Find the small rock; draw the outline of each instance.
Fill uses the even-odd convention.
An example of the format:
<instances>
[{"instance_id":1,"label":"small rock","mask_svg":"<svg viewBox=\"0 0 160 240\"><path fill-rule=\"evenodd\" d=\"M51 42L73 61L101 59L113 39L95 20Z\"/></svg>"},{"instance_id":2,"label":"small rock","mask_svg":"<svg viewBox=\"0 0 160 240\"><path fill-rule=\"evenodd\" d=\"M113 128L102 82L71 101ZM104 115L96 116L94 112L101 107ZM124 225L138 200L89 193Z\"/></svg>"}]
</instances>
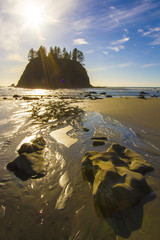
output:
<instances>
[{"instance_id":1,"label":"small rock","mask_svg":"<svg viewBox=\"0 0 160 240\"><path fill-rule=\"evenodd\" d=\"M94 140L92 144L94 146L106 145L105 144L105 142L101 140Z\"/></svg>"},{"instance_id":2,"label":"small rock","mask_svg":"<svg viewBox=\"0 0 160 240\"><path fill-rule=\"evenodd\" d=\"M22 96L16 94L12 96L14 97L12 98L18 98Z\"/></svg>"},{"instance_id":3,"label":"small rock","mask_svg":"<svg viewBox=\"0 0 160 240\"><path fill-rule=\"evenodd\" d=\"M149 93L142 91L141 90L140 95L147 95Z\"/></svg>"},{"instance_id":4,"label":"small rock","mask_svg":"<svg viewBox=\"0 0 160 240\"><path fill-rule=\"evenodd\" d=\"M19 155L20 154L15 160L8 163L7 165L7 169L14 172L15 174L23 180L25 180L29 177L41 177L45 175L46 173L46 162L43 156L44 155L43 150L45 147L46 142L45 141L43 137L39 137L35 139L30 143L26 143L22 144L22 145L18 151Z\"/></svg>"},{"instance_id":5,"label":"small rock","mask_svg":"<svg viewBox=\"0 0 160 240\"><path fill-rule=\"evenodd\" d=\"M155 98L159 97L157 95L152 95L151 97Z\"/></svg>"},{"instance_id":6,"label":"small rock","mask_svg":"<svg viewBox=\"0 0 160 240\"><path fill-rule=\"evenodd\" d=\"M88 132L89 130L89 128L85 127L81 128L84 130L82 131Z\"/></svg>"},{"instance_id":7,"label":"small rock","mask_svg":"<svg viewBox=\"0 0 160 240\"><path fill-rule=\"evenodd\" d=\"M106 95L106 98L112 98L112 95Z\"/></svg>"}]
</instances>

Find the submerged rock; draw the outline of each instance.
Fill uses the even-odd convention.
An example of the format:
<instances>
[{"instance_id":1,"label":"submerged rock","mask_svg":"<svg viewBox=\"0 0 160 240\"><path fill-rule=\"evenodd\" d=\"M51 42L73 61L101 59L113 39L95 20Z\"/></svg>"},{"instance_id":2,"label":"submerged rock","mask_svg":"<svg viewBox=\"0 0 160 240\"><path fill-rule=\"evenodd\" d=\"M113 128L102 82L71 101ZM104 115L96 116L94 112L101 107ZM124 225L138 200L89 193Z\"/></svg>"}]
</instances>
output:
<instances>
[{"instance_id":1,"label":"submerged rock","mask_svg":"<svg viewBox=\"0 0 160 240\"><path fill-rule=\"evenodd\" d=\"M147 195L151 192L151 190L142 174L153 169L150 163L143 159L140 155L136 153L132 150L118 144L114 144L105 152L94 152L96 151L86 153L82 161L82 165L84 173L88 180L92 185L92 193L98 205L102 211L106 215L112 215L116 211L122 210L137 203Z\"/></svg>"},{"instance_id":2,"label":"submerged rock","mask_svg":"<svg viewBox=\"0 0 160 240\"><path fill-rule=\"evenodd\" d=\"M23 179L29 177L41 177L45 175L46 173L46 165L47 165L45 160L44 157L43 149L45 148L45 140L42 138L44 137L39 137L35 139L30 143L26 143L22 144L22 145L18 151L19 155L20 154L15 160L8 163L7 168L11 171L15 172L15 174Z\"/></svg>"}]
</instances>

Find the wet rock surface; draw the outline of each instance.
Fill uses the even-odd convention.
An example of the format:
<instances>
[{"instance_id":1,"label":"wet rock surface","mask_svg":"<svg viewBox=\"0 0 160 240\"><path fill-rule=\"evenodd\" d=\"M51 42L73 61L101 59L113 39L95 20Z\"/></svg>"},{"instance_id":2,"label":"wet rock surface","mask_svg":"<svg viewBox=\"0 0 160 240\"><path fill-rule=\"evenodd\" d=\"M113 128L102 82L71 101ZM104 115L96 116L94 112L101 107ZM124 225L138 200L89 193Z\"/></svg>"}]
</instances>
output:
<instances>
[{"instance_id":1,"label":"wet rock surface","mask_svg":"<svg viewBox=\"0 0 160 240\"><path fill-rule=\"evenodd\" d=\"M22 145L18 151L19 155L15 160L8 163L7 165L7 169L14 172L15 174L23 180L25 180L29 177L35 177L35 178L44 176L45 174L46 176L46 165L47 165L44 158L44 153L43 151L45 147L45 141L43 137L39 137L35 139L30 143L26 143L22 144Z\"/></svg>"},{"instance_id":2,"label":"wet rock surface","mask_svg":"<svg viewBox=\"0 0 160 240\"><path fill-rule=\"evenodd\" d=\"M150 193L151 193L151 189L147 183L143 175L146 172L153 170L152 166L144 159L138 154L132 150L118 144L112 144L110 148L105 152L97 152L95 151L86 153L82 160L82 168L85 175L88 180L92 186L92 193L99 207L102 211L104 215L112 215L117 211L125 209L128 207L136 205L137 203Z\"/></svg>"}]
</instances>

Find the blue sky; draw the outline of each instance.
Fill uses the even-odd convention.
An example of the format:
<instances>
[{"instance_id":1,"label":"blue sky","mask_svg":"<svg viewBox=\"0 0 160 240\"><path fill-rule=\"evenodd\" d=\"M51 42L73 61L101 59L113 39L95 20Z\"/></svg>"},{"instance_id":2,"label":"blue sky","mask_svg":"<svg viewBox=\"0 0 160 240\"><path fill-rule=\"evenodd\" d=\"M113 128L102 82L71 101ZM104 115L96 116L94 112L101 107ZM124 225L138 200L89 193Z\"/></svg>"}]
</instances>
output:
<instances>
[{"instance_id":1,"label":"blue sky","mask_svg":"<svg viewBox=\"0 0 160 240\"><path fill-rule=\"evenodd\" d=\"M9 85L13 83L17 83L28 61L27 56L30 49L33 48L37 51L41 44L46 47L48 51L50 46L54 47L56 45L62 48L65 47L69 51L76 47L84 53L85 57L85 64L91 83L96 86L155 86L160 87L160 0L154 0L80 0L22 0L0 0L0 27L1 31L0 38L0 85Z\"/></svg>"}]
</instances>

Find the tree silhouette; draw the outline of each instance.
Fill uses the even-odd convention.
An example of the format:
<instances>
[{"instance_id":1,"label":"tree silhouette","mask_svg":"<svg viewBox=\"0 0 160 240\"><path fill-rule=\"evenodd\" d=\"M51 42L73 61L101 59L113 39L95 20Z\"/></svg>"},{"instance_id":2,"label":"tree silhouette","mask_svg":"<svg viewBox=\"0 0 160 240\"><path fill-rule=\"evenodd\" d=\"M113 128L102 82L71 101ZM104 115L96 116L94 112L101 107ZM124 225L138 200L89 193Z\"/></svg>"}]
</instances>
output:
<instances>
[{"instance_id":1,"label":"tree silhouette","mask_svg":"<svg viewBox=\"0 0 160 240\"><path fill-rule=\"evenodd\" d=\"M77 60L78 62L83 63L84 61L84 54L80 51L78 50L77 56Z\"/></svg>"},{"instance_id":2,"label":"tree silhouette","mask_svg":"<svg viewBox=\"0 0 160 240\"><path fill-rule=\"evenodd\" d=\"M38 57L46 57L46 52L47 54L46 48L44 46L40 46L40 47L37 53Z\"/></svg>"},{"instance_id":3,"label":"tree silhouette","mask_svg":"<svg viewBox=\"0 0 160 240\"><path fill-rule=\"evenodd\" d=\"M56 59L60 59L71 60L76 61L82 64L83 65L84 60L84 56L83 52L82 52L76 48L74 48L72 52L70 50L69 54L64 46L62 52L60 47L55 46L54 48L52 47L50 47L50 50L48 54L48 58L51 55L56 61ZM40 46L38 50L39 51L35 51L32 47L30 50L28 54L28 61L30 61L37 57L42 58L47 57L47 51L45 47L44 46Z\"/></svg>"},{"instance_id":4,"label":"tree silhouette","mask_svg":"<svg viewBox=\"0 0 160 240\"><path fill-rule=\"evenodd\" d=\"M36 56L37 58L37 52L32 49L34 48L31 48L28 54L28 61L30 61L34 59Z\"/></svg>"},{"instance_id":5,"label":"tree silhouette","mask_svg":"<svg viewBox=\"0 0 160 240\"><path fill-rule=\"evenodd\" d=\"M76 48L74 48L72 52L72 60L77 61L77 59L78 49Z\"/></svg>"},{"instance_id":6,"label":"tree silhouette","mask_svg":"<svg viewBox=\"0 0 160 240\"><path fill-rule=\"evenodd\" d=\"M84 57L83 53L76 48L74 48L72 54L72 60L77 61L81 63L84 61Z\"/></svg>"}]
</instances>

